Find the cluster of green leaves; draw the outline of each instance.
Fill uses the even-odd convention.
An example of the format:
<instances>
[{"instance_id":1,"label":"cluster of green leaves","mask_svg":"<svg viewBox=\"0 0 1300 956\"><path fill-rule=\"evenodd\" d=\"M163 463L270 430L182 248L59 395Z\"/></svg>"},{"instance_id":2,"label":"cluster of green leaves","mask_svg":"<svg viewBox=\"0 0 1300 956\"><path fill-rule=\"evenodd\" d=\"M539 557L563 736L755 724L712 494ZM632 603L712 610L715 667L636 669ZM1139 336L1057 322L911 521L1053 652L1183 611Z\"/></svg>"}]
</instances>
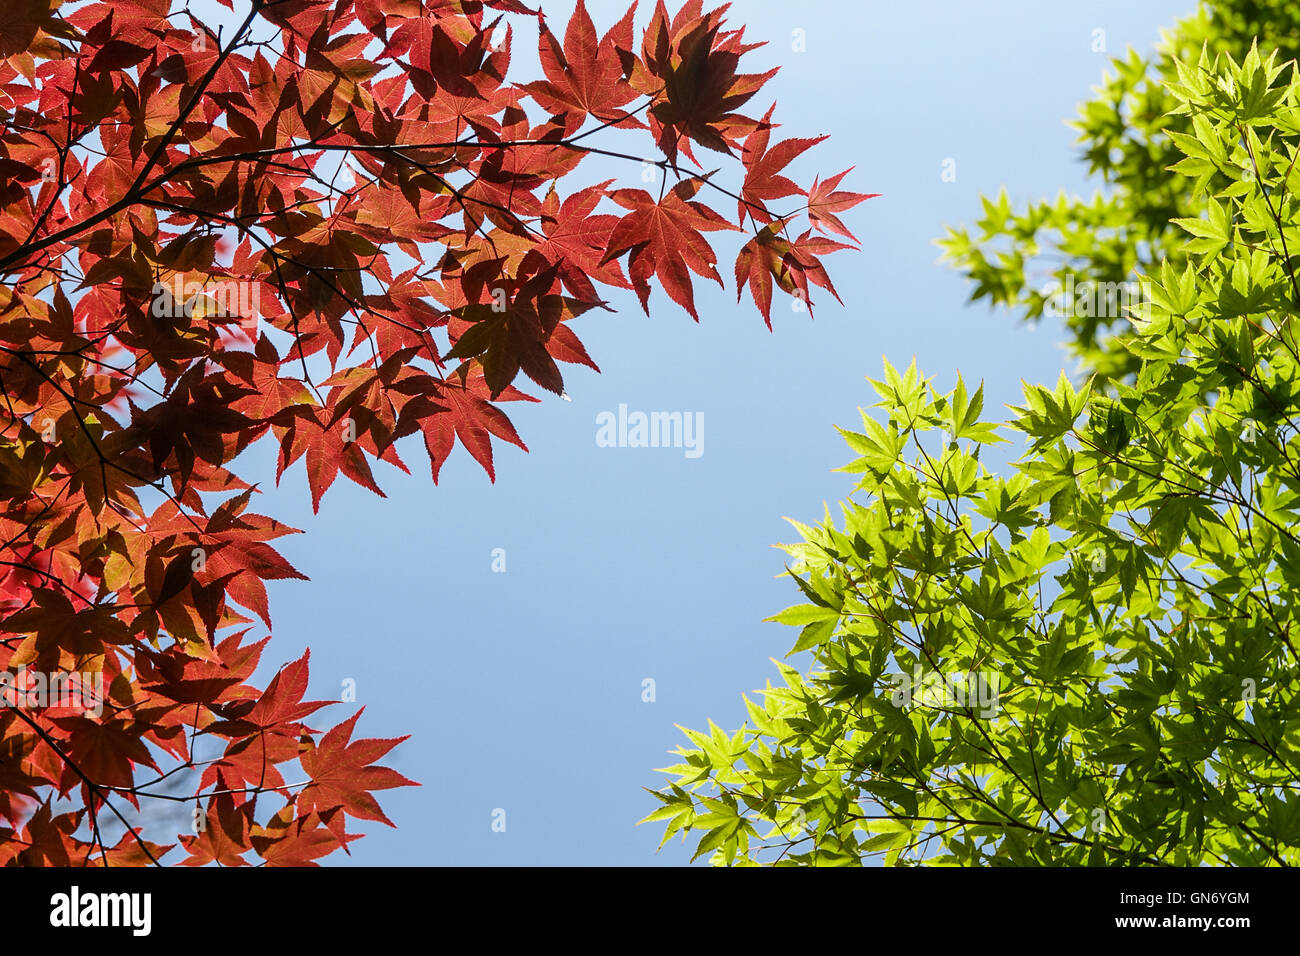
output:
<instances>
[{"instance_id":1,"label":"cluster of green leaves","mask_svg":"<svg viewBox=\"0 0 1300 956\"><path fill-rule=\"evenodd\" d=\"M1176 61L1194 59L1204 50L1230 52L1239 59L1256 37L1263 49L1276 49L1284 62L1300 52L1300 6L1290 0L1211 0L1164 35L1151 61L1130 50L1126 58L1111 60L1116 72L1105 76L1072 125L1078 130L1081 153L1090 173L1100 177L1106 188L1088 199L1060 194L1056 199L1028 203L1017 212L1005 190L995 199L983 199L983 216L975 224L976 235L966 228L951 228L939 242L946 259L975 282L971 298L1018 308L1029 323L1041 319L1054 282L1064 286L1068 274L1087 282L1120 282L1135 270L1148 271L1166 258L1182 266L1181 231L1170 225L1173 219L1202 216L1205 195L1188 180L1168 177L1166 170L1181 158L1176 134L1193 135L1188 114L1177 112L1168 84L1176 79ZM1070 350L1086 372L1098 374L1098 384L1136 374L1139 359L1117 342L1130 331L1124 315L1078 312L1065 316ZM1235 174L1248 169L1248 156L1233 146L1226 157ZM1230 178L1216 178L1213 185L1222 189Z\"/></svg>"},{"instance_id":2,"label":"cluster of green leaves","mask_svg":"<svg viewBox=\"0 0 1300 956\"><path fill-rule=\"evenodd\" d=\"M880 855L887 864L988 865L1283 865L1300 863L1300 626L1300 528L1300 361L1295 326L1300 296L1293 253L1300 249L1300 79L1252 47L1240 64L1225 53L1178 63L1166 94L1182 126L1169 193L1195 197L1205 216L1176 218L1176 251L1145 275L1151 301L1123 339L1134 381L1029 387L1005 426L983 420L982 390L939 392L912 367L874 382L882 414L863 413L863 431L842 433L857 457L842 470L861 476L839 519L799 528L788 571L806 599L773 619L801 629L793 647L814 659L807 673L779 663L783 686L768 686L737 733L689 731L651 819L698 838L698 851L716 863L857 864ZM941 674L953 685L972 675L997 692L994 708L961 694L899 695L904 679ZM997 475L984 448L1004 439L998 431L1022 432L1025 452Z\"/></svg>"}]
</instances>

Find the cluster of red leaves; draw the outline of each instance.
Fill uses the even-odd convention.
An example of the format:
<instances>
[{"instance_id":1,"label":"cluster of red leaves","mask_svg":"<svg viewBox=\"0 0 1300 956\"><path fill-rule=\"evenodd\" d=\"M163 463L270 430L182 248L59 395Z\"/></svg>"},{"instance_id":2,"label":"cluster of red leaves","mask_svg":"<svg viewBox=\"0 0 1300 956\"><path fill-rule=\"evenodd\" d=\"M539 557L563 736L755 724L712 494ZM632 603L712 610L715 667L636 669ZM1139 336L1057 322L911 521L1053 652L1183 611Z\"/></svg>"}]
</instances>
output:
<instances>
[{"instance_id":1,"label":"cluster of red leaves","mask_svg":"<svg viewBox=\"0 0 1300 956\"><path fill-rule=\"evenodd\" d=\"M671 17L660 1L636 43L633 8L600 38L581 0L561 40L520 0L252 0L219 32L163 0L6 0L0 13L0 669L103 674L102 716L60 706L0 710L0 862L147 864L178 848L152 842L133 824L109 847L100 827L181 770L194 776L195 833L177 838L186 864L305 864L350 842L346 817L387 822L372 793L411 782L376 763L398 740L351 740L356 715L322 734L304 722L326 702L305 702L307 658L284 667L263 691L248 683L266 642L244 643L256 619L270 629L265 580L302 577L268 542L294 530L247 509L254 488L228 468L241 451L268 433L279 446L278 476L304 458L314 508L339 473L376 492L373 459L405 469L396 442L420 432L435 479L457 440L493 476L493 439L525 447L499 403L533 399L514 387L520 372L543 389L562 394L561 362L596 367L568 322L605 302L601 289L633 289L647 310L652 281L695 317L692 274L722 283L706 232L753 229L736 262L737 292L746 281L769 327L773 285L807 301L810 284L835 292L819 258L852 238L837 215L868 197L837 190L842 174L804 191L781 171L817 140L770 141L772 122L739 113L771 75L737 71L751 44L694 0ZM660 190L612 188L609 180L562 195L559 181L593 154L642 161L592 144L593 132L644 129L657 148ZM507 80L514 28L535 26L544 80ZM733 156L745 177L734 193L697 167L699 148ZM708 191L738 203L734 222L704 203ZM795 215L809 218L802 235L787 231Z\"/></svg>"}]
</instances>

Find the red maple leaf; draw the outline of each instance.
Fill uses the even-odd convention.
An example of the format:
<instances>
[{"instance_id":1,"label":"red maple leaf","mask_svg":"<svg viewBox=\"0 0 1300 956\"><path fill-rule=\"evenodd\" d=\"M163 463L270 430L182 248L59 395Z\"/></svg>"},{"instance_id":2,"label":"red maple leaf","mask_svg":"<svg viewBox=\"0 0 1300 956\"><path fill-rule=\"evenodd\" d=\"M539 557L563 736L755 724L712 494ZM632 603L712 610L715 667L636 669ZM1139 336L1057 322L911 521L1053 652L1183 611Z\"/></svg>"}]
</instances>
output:
<instances>
[{"instance_id":1,"label":"red maple leaf","mask_svg":"<svg viewBox=\"0 0 1300 956\"><path fill-rule=\"evenodd\" d=\"M341 838L326 825L319 815L310 813L300 816L293 816L294 805L290 803L264 827L255 827L250 836L250 842L268 866L314 867L320 865L314 861L355 840L356 835L346 834Z\"/></svg>"},{"instance_id":2,"label":"red maple leaf","mask_svg":"<svg viewBox=\"0 0 1300 956\"><path fill-rule=\"evenodd\" d=\"M601 302L592 280L617 288L631 287L616 262L603 260L611 233L620 217L607 214L593 214L612 180L606 180L571 195L561 204L555 189L550 190L542 206L541 223L545 239L534 247L536 252L557 266L559 276L574 296L588 303Z\"/></svg>"},{"instance_id":3,"label":"red maple leaf","mask_svg":"<svg viewBox=\"0 0 1300 956\"><path fill-rule=\"evenodd\" d=\"M180 865L195 867L215 862L221 866L245 866L247 862L242 855L250 848L249 834L251 826L253 804L245 801L237 805L231 793L220 793L214 796L202 816L202 828L196 835L180 835L180 843L190 854Z\"/></svg>"},{"instance_id":4,"label":"red maple leaf","mask_svg":"<svg viewBox=\"0 0 1300 956\"><path fill-rule=\"evenodd\" d=\"M774 107L770 107L759 125L746 139L743 156L746 174L738 209L738 219L743 222L747 214L757 223L766 224L773 218L766 205L767 201L804 193L796 184L779 173L795 158L828 137L786 139L769 148L769 142L772 125L770 121Z\"/></svg>"},{"instance_id":5,"label":"red maple leaf","mask_svg":"<svg viewBox=\"0 0 1300 956\"><path fill-rule=\"evenodd\" d=\"M841 191L837 188L844 177L854 167L850 168L822 182L816 180L808 193L808 217L814 227L824 232L832 231L856 243L856 238L836 215L849 209L870 198L876 198L879 194L861 194Z\"/></svg>"},{"instance_id":6,"label":"red maple leaf","mask_svg":"<svg viewBox=\"0 0 1300 956\"><path fill-rule=\"evenodd\" d=\"M693 199L700 189L701 179L690 179L678 184L657 203L645 190L621 189L609 194L616 203L633 211L621 219L612 231L603 261L607 262L629 252L628 271L643 308L648 314L649 278L657 275L665 291L697 321L690 271L723 285L716 269L716 256L702 232L739 229L702 202Z\"/></svg>"},{"instance_id":7,"label":"red maple leaf","mask_svg":"<svg viewBox=\"0 0 1300 956\"><path fill-rule=\"evenodd\" d=\"M383 813L371 792L402 786L419 786L393 770L374 764L407 737L387 739L364 739L348 743L363 708L352 717L330 730L315 748L302 754L299 761L312 782L297 796L300 809L322 813L339 807L355 818L380 821L390 826L395 826ZM341 834L342 819L337 823Z\"/></svg>"},{"instance_id":8,"label":"red maple leaf","mask_svg":"<svg viewBox=\"0 0 1300 956\"><path fill-rule=\"evenodd\" d=\"M629 8L623 18L599 41L583 0L579 0L569 21L562 49L554 35L543 23L539 36L539 59L547 79L528 84L525 89L550 113L564 115L566 131L571 134L581 127L588 114L618 127L635 127L643 125L620 109L636 97L636 93L625 81L618 50L632 47L633 7Z\"/></svg>"},{"instance_id":9,"label":"red maple leaf","mask_svg":"<svg viewBox=\"0 0 1300 956\"><path fill-rule=\"evenodd\" d=\"M787 293L798 297L812 315L809 283L826 289L840 300L818 256L852 246L813 236L808 231L792 242L780 235L786 224L786 220L775 220L763 229L741 249L735 266L738 300L746 282L770 330L771 326L770 310L774 283Z\"/></svg>"},{"instance_id":10,"label":"red maple leaf","mask_svg":"<svg viewBox=\"0 0 1300 956\"><path fill-rule=\"evenodd\" d=\"M490 392L481 374L471 375L463 365L460 370L439 384L435 397L438 404L435 411L421 422L434 480L436 484L442 467L457 438L495 482L491 436L509 442L527 451L526 446L504 414L488 401ZM512 386L497 396L496 401L518 400L537 401L516 390Z\"/></svg>"}]
</instances>

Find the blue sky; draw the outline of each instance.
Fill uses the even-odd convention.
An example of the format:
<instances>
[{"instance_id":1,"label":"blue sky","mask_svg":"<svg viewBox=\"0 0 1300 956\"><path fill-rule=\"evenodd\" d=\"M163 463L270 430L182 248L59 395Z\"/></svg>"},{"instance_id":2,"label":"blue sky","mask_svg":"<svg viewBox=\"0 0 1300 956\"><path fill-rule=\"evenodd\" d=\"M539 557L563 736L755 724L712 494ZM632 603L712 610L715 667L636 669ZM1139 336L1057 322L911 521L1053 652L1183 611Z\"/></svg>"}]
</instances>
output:
<instances>
[{"instance_id":1,"label":"blue sky","mask_svg":"<svg viewBox=\"0 0 1300 956\"><path fill-rule=\"evenodd\" d=\"M750 301L696 280L699 325L657 291L647 319L631 294L617 298L618 314L590 313L573 324L603 373L564 366L569 401L508 408L531 453L499 445L495 486L460 447L432 486L422 450L404 454L414 474L377 469L385 500L340 479L314 517L301 465L275 489L272 451L251 455L241 474L267 491L258 508L308 532L280 541L282 552L312 580L270 584L274 632L262 675L312 647L312 698L338 698L343 680L355 680L363 736L412 736L385 761L424 786L377 794L397 830L377 825L331 864L682 865L690 852L676 840L656 854L660 825L634 826L655 804L645 792L682 738L673 725L738 727L745 717L741 694L763 686L795 632L762 619L797 601L773 544L795 535L782 516L813 522L851 490L851 477L831 471L851 457L832 425L854 426L884 356L900 366L912 361L946 387L956 372L985 383L987 409L1019 400L1021 380L1053 382L1067 361L1051 319L1032 331L982 305L968 306L965 280L938 263L934 237L980 216L979 196L1006 186L1013 201L1090 190L1066 124L1114 55L1151 49L1160 28L1193 9L1191 0L935 2L736 0L729 19L771 45L753 53L753 68L782 67L750 112L776 101L781 137L832 134L794 167L800 184L856 166L842 188L884 194L848 214L863 249L828 259L844 307L821 295L814 320L778 304L770 333ZM683 449L598 447L596 418L620 406L704 415L703 455L688 458ZM639 166L580 167L578 177L640 185ZM591 0L589 7L602 33L623 12L614 0ZM531 71L536 34L516 33L516 66ZM559 32L573 4L546 0L542 9ZM729 280L737 244L720 238L720 270ZM493 572L493 549L505 549L506 573ZM723 165L718 181L738 185L736 166ZM1095 29L1105 30L1106 55L1092 52ZM956 160L956 182L940 178L946 159ZM791 49L795 30L805 30L806 53ZM641 700L646 678L655 681L655 702ZM338 705L324 712L336 723L352 711ZM497 809L505 810L505 832L491 827Z\"/></svg>"}]
</instances>

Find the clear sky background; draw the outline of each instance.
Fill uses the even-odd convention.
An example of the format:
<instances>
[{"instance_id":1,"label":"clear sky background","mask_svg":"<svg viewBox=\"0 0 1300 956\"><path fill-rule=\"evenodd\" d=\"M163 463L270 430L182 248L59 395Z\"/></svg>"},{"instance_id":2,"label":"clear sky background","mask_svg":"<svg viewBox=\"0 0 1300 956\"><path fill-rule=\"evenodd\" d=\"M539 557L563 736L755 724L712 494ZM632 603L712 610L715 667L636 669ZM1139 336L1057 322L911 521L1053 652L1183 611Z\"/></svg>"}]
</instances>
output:
<instances>
[{"instance_id":1,"label":"clear sky background","mask_svg":"<svg viewBox=\"0 0 1300 956\"><path fill-rule=\"evenodd\" d=\"M312 647L310 699L338 698L344 679L355 680L363 736L412 736L385 761L424 786L376 794L398 828L364 825L366 836L327 864L682 865L690 852L676 839L656 855L660 824L634 825L656 805L642 787L658 787L681 725L739 727L745 716L741 694L764 686L797 632L762 619L799 600L773 543L795 537L782 515L812 523L852 489L851 477L831 471L852 457L832 425L856 426L884 356L902 367L912 360L946 388L959 368L968 381L984 380L988 409L1019 401L1021 380L1051 382L1068 362L1052 319L1031 331L1006 314L967 304L969 285L936 260L942 227L978 219L981 194L1007 187L1014 201L1092 189L1065 124L1116 55L1152 49L1160 27L1193 10L1193 0L1002 0L974 3L963 0L736 0L729 20L770 45L752 54L752 68L783 67L747 111L756 116L777 100L778 137L832 134L794 166L800 184L856 166L842 188L881 194L846 217L863 248L828 258L844 307L821 294L814 321L778 302L771 334L748 298L738 306L730 278L739 236L717 234L726 291L696 279L699 325L656 290L648 319L630 294L617 298L618 314L589 313L573 324L603 373L563 366L571 400L507 407L531 453L499 445L495 486L459 446L434 487L422 449L403 450L413 475L378 466L384 500L339 478L314 517L301 464L275 489L272 452L253 454L240 473L267 491L258 508L306 531L277 545L312 580L269 584L274 631L262 677ZM691 460L680 449L598 448L595 417L623 403L631 410L704 413L704 454ZM584 182L615 175L623 186L641 186L641 167L619 164L576 173ZM534 71L536 34L529 26L516 33L516 66ZM602 34L622 13L616 0L588 0ZM562 34L572 3L543 0L552 28ZM352 712L345 704L321 712L320 727ZM737 164L723 164L718 181L738 186ZM956 183L941 180L942 163L956 160ZM1091 51L1097 28L1105 30L1106 55ZM506 573L491 570L496 548L505 549ZM642 702L645 678L655 680L656 702ZM491 829L495 809L506 810L506 832ZM796 29L806 31L806 53L791 50Z\"/></svg>"}]
</instances>

